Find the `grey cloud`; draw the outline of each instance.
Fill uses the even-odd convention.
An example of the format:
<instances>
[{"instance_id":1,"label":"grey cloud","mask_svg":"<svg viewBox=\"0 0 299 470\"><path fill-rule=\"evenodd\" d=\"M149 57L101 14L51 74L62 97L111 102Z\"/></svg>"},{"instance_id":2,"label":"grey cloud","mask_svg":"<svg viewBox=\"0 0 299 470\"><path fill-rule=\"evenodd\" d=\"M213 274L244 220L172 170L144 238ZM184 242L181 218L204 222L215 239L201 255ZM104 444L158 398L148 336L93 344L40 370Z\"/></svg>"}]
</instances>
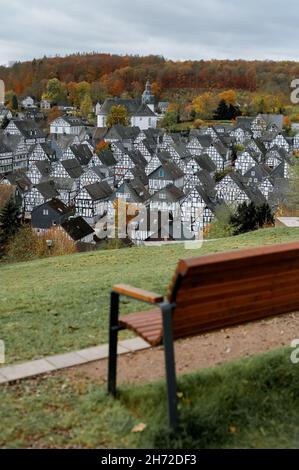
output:
<instances>
[{"instance_id":1,"label":"grey cloud","mask_svg":"<svg viewBox=\"0 0 299 470\"><path fill-rule=\"evenodd\" d=\"M140 54L157 54L174 59L242 58L247 59L299 59L297 47L299 38L298 23L299 6L296 0L289 0L287 6L277 0L252 0L248 2L233 0L185 0L185 2L174 0L125 0L52 0L48 3L44 0L12 0L8 2L0 0L0 63L50 55L97 50L106 52Z\"/></svg>"}]
</instances>

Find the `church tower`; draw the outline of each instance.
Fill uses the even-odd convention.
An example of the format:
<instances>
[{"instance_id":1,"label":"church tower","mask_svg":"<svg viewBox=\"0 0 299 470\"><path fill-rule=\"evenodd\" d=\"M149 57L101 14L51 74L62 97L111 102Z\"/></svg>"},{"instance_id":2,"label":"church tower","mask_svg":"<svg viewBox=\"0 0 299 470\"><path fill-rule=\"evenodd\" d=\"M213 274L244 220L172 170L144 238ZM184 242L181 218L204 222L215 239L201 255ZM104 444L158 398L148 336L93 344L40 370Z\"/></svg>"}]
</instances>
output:
<instances>
[{"instance_id":1,"label":"church tower","mask_svg":"<svg viewBox=\"0 0 299 470\"><path fill-rule=\"evenodd\" d=\"M150 81L148 79L146 83L145 89L142 95L142 104L147 105L148 105L151 110L154 111L154 96L152 92L151 85Z\"/></svg>"}]
</instances>

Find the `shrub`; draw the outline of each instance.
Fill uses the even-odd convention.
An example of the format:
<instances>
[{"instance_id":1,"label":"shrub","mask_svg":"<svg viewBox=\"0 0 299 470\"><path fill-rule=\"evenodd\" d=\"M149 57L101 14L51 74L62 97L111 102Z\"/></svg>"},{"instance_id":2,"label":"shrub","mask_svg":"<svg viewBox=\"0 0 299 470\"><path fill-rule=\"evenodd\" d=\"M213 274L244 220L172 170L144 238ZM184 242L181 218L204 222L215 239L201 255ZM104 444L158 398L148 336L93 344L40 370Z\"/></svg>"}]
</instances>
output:
<instances>
[{"instance_id":1,"label":"shrub","mask_svg":"<svg viewBox=\"0 0 299 470\"><path fill-rule=\"evenodd\" d=\"M248 203L244 202L238 205L236 212L231 216L230 221L230 225L232 226L234 235L237 235L262 228L266 226L274 226L274 217L268 202L258 206L252 202Z\"/></svg>"},{"instance_id":2,"label":"shrub","mask_svg":"<svg viewBox=\"0 0 299 470\"><path fill-rule=\"evenodd\" d=\"M20 229L15 235L15 236L8 242L5 259L11 262L27 261L38 257L38 249L39 241L37 236L29 225L23 225Z\"/></svg>"},{"instance_id":3,"label":"shrub","mask_svg":"<svg viewBox=\"0 0 299 470\"><path fill-rule=\"evenodd\" d=\"M225 238L233 235L233 228L230 223L232 215L230 208L223 208L217 212L214 221L210 225L208 229L206 234L206 238L211 239Z\"/></svg>"},{"instance_id":4,"label":"shrub","mask_svg":"<svg viewBox=\"0 0 299 470\"><path fill-rule=\"evenodd\" d=\"M68 235L63 230L58 227L53 227L48 230L38 237L38 247L37 251L39 257L56 256L71 254L77 252L76 246L74 241L70 239ZM52 245L50 248L47 243L47 239L52 241Z\"/></svg>"}]
</instances>

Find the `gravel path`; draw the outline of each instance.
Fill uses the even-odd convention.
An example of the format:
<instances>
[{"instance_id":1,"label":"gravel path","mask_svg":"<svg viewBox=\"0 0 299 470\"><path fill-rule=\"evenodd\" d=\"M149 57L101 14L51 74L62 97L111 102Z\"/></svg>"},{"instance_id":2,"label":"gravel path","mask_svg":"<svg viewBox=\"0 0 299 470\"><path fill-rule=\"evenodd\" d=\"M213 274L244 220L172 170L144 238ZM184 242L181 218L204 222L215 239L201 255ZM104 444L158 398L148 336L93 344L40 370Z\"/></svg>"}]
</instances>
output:
<instances>
[{"instance_id":1,"label":"gravel path","mask_svg":"<svg viewBox=\"0 0 299 470\"><path fill-rule=\"evenodd\" d=\"M293 339L299 338L299 312L298 312L264 320L214 332L176 342L175 346L177 370L178 374L186 373L237 359L284 346L289 346ZM138 352L120 356L118 360L118 383L134 383L150 381L165 377L164 364L164 354L162 346ZM80 378L84 377L102 383L106 382L107 368L107 360L102 360L65 370L61 373Z\"/></svg>"}]
</instances>

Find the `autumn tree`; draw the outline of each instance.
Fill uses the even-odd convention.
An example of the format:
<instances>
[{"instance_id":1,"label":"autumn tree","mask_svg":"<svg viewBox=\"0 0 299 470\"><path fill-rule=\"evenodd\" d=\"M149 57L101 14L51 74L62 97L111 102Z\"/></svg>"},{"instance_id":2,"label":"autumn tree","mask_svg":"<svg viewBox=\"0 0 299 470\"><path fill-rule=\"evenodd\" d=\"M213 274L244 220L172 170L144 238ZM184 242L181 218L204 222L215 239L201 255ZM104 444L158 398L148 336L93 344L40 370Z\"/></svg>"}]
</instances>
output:
<instances>
[{"instance_id":1,"label":"autumn tree","mask_svg":"<svg viewBox=\"0 0 299 470\"><path fill-rule=\"evenodd\" d=\"M81 112L84 117L88 117L92 112L92 109L93 107L91 98L89 94L86 94L84 98L81 102L80 109Z\"/></svg>"},{"instance_id":2,"label":"autumn tree","mask_svg":"<svg viewBox=\"0 0 299 470\"><path fill-rule=\"evenodd\" d=\"M159 84L158 85L157 81L154 81L151 86L152 92L155 97L159 97L161 93L161 88Z\"/></svg>"},{"instance_id":3,"label":"autumn tree","mask_svg":"<svg viewBox=\"0 0 299 470\"><path fill-rule=\"evenodd\" d=\"M103 139L99 141L95 148L95 153L98 155L102 152L110 149L110 144Z\"/></svg>"},{"instance_id":4,"label":"autumn tree","mask_svg":"<svg viewBox=\"0 0 299 470\"><path fill-rule=\"evenodd\" d=\"M233 90L229 90L223 92L218 95L220 101L223 100L228 106L231 105L235 106L237 99L237 95L235 91Z\"/></svg>"},{"instance_id":5,"label":"autumn tree","mask_svg":"<svg viewBox=\"0 0 299 470\"><path fill-rule=\"evenodd\" d=\"M49 124L57 118L61 116L62 114L62 112L57 108L59 107L56 106L52 107L48 114L47 119L47 124Z\"/></svg>"},{"instance_id":6,"label":"autumn tree","mask_svg":"<svg viewBox=\"0 0 299 470\"><path fill-rule=\"evenodd\" d=\"M217 103L216 97L211 93L210 92L206 92L202 94L193 99L193 100L190 107L190 111L194 110L196 114L194 117L197 117L203 119L211 119L213 116Z\"/></svg>"},{"instance_id":7,"label":"autumn tree","mask_svg":"<svg viewBox=\"0 0 299 470\"><path fill-rule=\"evenodd\" d=\"M159 126L160 124L160 127L164 128L169 131L174 131L179 121L179 116L178 111L174 109L169 109L171 110L167 110L163 117L160 121Z\"/></svg>"},{"instance_id":8,"label":"autumn tree","mask_svg":"<svg viewBox=\"0 0 299 470\"><path fill-rule=\"evenodd\" d=\"M110 111L107 116L106 124L108 128L110 128L116 124L120 124L124 126L128 126L129 124L129 118L127 110L124 106L120 105L116 105L111 107Z\"/></svg>"},{"instance_id":9,"label":"autumn tree","mask_svg":"<svg viewBox=\"0 0 299 470\"><path fill-rule=\"evenodd\" d=\"M123 92L125 88L125 84L123 80L121 79L116 79L118 80L112 81L112 82L109 89L110 93L114 96L119 97Z\"/></svg>"},{"instance_id":10,"label":"autumn tree","mask_svg":"<svg viewBox=\"0 0 299 470\"><path fill-rule=\"evenodd\" d=\"M76 84L74 92L74 105L81 107L82 102L87 99L85 98L87 97L91 98L91 86L88 82L84 81L83 81Z\"/></svg>"},{"instance_id":11,"label":"autumn tree","mask_svg":"<svg viewBox=\"0 0 299 470\"><path fill-rule=\"evenodd\" d=\"M43 96L44 99L47 99L53 103L58 103L62 101L65 101L67 97L66 94L66 90L63 84L56 78L53 78L48 80L46 88L46 92Z\"/></svg>"},{"instance_id":12,"label":"autumn tree","mask_svg":"<svg viewBox=\"0 0 299 470\"><path fill-rule=\"evenodd\" d=\"M27 261L38 257L39 253L38 254L39 241L38 236L33 230L30 225L24 224L13 237L9 240L6 251L6 259L11 262Z\"/></svg>"}]
</instances>

